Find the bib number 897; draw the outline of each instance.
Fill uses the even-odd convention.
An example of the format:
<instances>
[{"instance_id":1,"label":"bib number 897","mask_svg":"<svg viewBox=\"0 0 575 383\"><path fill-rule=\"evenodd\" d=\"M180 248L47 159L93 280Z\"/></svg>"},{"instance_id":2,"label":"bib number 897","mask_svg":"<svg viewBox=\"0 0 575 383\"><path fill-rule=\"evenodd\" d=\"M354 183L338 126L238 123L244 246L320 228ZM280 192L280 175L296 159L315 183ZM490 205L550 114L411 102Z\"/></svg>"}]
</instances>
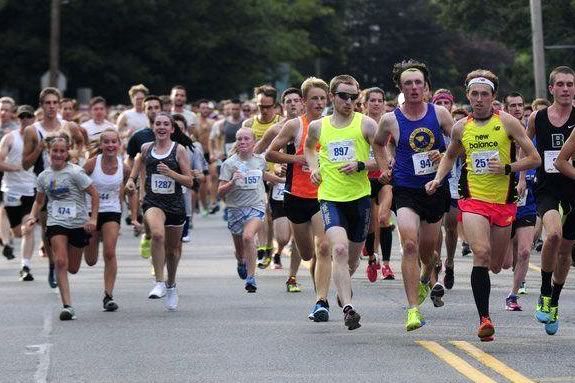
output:
<instances>
[{"instance_id":1,"label":"bib number 897","mask_svg":"<svg viewBox=\"0 0 575 383\"><path fill-rule=\"evenodd\" d=\"M334 150L334 155L337 156L344 156L348 154L349 147L336 147L332 150Z\"/></svg>"}]
</instances>

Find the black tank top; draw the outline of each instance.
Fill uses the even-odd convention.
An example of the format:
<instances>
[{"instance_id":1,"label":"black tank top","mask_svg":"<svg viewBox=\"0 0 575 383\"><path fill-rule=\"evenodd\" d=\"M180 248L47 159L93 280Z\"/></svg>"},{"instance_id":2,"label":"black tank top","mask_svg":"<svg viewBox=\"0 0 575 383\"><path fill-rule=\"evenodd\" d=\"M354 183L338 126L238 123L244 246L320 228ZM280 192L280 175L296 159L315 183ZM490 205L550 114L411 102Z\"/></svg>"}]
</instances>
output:
<instances>
[{"instance_id":1,"label":"black tank top","mask_svg":"<svg viewBox=\"0 0 575 383\"><path fill-rule=\"evenodd\" d=\"M182 192L182 186L172 178L160 174L157 170L158 164L163 163L176 172L181 173L181 172L176 156L178 144L174 142L169 152L166 156L153 154L155 144L152 144L145 156L146 175L144 203L161 209L166 213L181 215L185 214L185 207Z\"/></svg>"},{"instance_id":2,"label":"black tank top","mask_svg":"<svg viewBox=\"0 0 575 383\"><path fill-rule=\"evenodd\" d=\"M575 127L575 108L573 108L569 117L565 124L560 127L552 125L548 116L548 109L546 108L537 112L535 119L535 129L536 147L542 161L541 165L537 170L536 177L536 191L544 190L558 196L562 199L566 198L573 199L573 191L575 187L575 181L563 175L554 168L553 163L564 143L570 135Z\"/></svg>"}]
</instances>

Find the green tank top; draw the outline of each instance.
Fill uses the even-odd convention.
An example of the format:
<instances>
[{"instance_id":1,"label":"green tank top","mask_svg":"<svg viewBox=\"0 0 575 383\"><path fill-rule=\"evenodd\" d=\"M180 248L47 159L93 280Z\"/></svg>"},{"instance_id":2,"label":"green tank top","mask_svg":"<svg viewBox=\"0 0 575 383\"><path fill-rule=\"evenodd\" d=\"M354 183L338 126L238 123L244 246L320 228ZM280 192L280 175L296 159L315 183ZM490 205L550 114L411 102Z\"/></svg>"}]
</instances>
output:
<instances>
[{"instance_id":1,"label":"green tank top","mask_svg":"<svg viewBox=\"0 0 575 383\"><path fill-rule=\"evenodd\" d=\"M370 145L363 136L361 127L363 114L355 112L350 125L340 128L334 127L330 121L330 116L323 117L321 121L319 161L322 180L318 190L318 199L337 202L347 202L356 200L370 194L370 185L366 169L349 175L339 171L339 167L349 162L357 161L368 162Z\"/></svg>"}]
</instances>

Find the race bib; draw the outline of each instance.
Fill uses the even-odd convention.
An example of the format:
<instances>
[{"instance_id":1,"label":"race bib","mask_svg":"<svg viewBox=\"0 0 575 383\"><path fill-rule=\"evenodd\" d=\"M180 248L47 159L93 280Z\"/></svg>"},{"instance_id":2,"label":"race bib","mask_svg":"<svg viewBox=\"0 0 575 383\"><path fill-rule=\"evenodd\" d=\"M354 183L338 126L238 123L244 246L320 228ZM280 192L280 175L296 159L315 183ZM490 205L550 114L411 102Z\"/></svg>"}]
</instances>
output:
<instances>
[{"instance_id":1,"label":"race bib","mask_svg":"<svg viewBox=\"0 0 575 383\"><path fill-rule=\"evenodd\" d=\"M518 207L521 207L526 205L527 198L529 191L529 189L526 189L522 197L516 203Z\"/></svg>"},{"instance_id":2,"label":"race bib","mask_svg":"<svg viewBox=\"0 0 575 383\"><path fill-rule=\"evenodd\" d=\"M175 191L175 180L169 177L159 174L152 174L151 180L151 184L152 192L156 194L173 194Z\"/></svg>"},{"instance_id":3,"label":"race bib","mask_svg":"<svg viewBox=\"0 0 575 383\"><path fill-rule=\"evenodd\" d=\"M56 201L52 201L52 216L59 220L67 220L72 219L76 217L76 205L74 202Z\"/></svg>"},{"instance_id":4,"label":"race bib","mask_svg":"<svg viewBox=\"0 0 575 383\"><path fill-rule=\"evenodd\" d=\"M558 156L560 151L558 150L548 150L544 151L544 169L546 173L559 173L559 172L554 166L555 160L556 160Z\"/></svg>"},{"instance_id":5,"label":"race bib","mask_svg":"<svg viewBox=\"0 0 575 383\"><path fill-rule=\"evenodd\" d=\"M355 140L342 140L344 141L330 142L328 145L328 154L330 162L348 162L356 160L355 145Z\"/></svg>"},{"instance_id":6,"label":"race bib","mask_svg":"<svg viewBox=\"0 0 575 383\"><path fill-rule=\"evenodd\" d=\"M108 201L110 198L110 193L100 193L99 196L100 201Z\"/></svg>"},{"instance_id":7,"label":"race bib","mask_svg":"<svg viewBox=\"0 0 575 383\"><path fill-rule=\"evenodd\" d=\"M15 194L11 194L7 192L6 191L3 195L3 200L4 206L9 207L14 207L21 206L21 200L20 195Z\"/></svg>"},{"instance_id":8,"label":"race bib","mask_svg":"<svg viewBox=\"0 0 575 383\"><path fill-rule=\"evenodd\" d=\"M272 194L271 196L273 200L278 201L284 201L285 185L284 183L279 183L281 184L274 185L272 189Z\"/></svg>"},{"instance_id":9,"label":"race bib","mask_svg":"<svg viewBox=\"0 0 575 383\"><path fill-rule=\"evenodd\" d=\"M426 175L434 173L437 171L438 163L434 164L431 160L429 156L429 152L423 152L419 153L413 153L412 158L414 169L414 174L417 176Z\"/></svg>"},{"instance_id":10,"label":"race bib","mask_svg":"<svg viewBox=\"0 0 575 383\"><path fill-rule=\"evenodd\" d=\"M244 173L244 177L238 180L238 186L242 189L252 190L256 189L261 181L263 172L260 170L250 170Z\"/></svg>"},{"instance_id":11,"label":"race bib","mask_svg":"<svg viewBox=\"0 0 575 383\"><path fill-rule=\"evenodd\" d=\"M471 156L473 168L474 173L479 174L486 174L490 173L488 165L491 158L499 160L499 151L481 151L479 152L472 152Z\"/></svg>"},{"instance_id":12,"label":"race bib","mask_svg":"<svg viewBox=\"0 0 575 383\"><path fill-rule=\"evenodd\" d=\"M224 147L225 153L228 158L231 154L231 152L235 144L236 143L226 143Z\"/></svg>"}]
</instances>

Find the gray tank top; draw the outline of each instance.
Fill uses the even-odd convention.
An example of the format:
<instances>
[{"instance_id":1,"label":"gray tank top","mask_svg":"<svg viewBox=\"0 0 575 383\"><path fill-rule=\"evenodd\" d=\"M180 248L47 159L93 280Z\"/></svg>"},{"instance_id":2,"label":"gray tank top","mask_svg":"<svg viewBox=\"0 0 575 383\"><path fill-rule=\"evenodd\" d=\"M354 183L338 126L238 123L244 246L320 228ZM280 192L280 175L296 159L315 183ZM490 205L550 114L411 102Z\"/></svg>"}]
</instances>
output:
<instances>
[{"instance_id":1,"label":"gray tank top","mask_svg":"<svg viewBox=\"0 0 575 383\"><path fill-rule=\"evenodd\" d=\"M173 142L171 148L167 154L160 155L155 152L155 143L150 147L145 157L146 175L144 204L162 209L166 213L178 215L185 214L185 208L182 193L182 186L172 178L160 174L157 170L158 164L163 163L176 172L181 173L181 170L177 161L176 155L177 151L177 143Z\"/></svg>"}]
</instances>

